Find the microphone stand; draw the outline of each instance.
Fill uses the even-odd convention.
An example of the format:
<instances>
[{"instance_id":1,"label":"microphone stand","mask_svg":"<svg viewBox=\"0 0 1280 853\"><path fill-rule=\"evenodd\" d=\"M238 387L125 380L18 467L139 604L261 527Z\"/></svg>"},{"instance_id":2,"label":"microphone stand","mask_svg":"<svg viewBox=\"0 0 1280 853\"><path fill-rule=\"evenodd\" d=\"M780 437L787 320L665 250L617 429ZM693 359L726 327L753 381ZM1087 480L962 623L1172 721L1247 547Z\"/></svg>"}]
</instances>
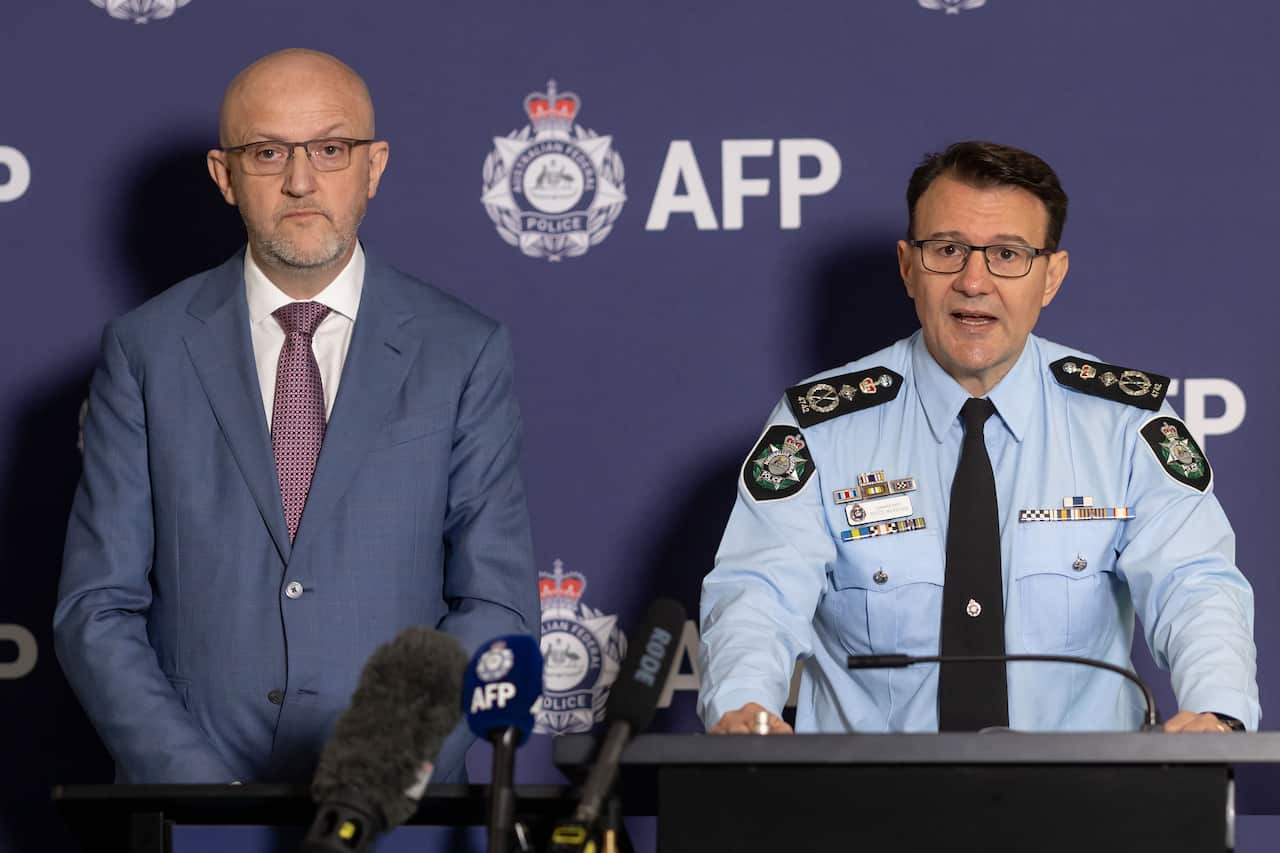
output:
<instances>
[{"instance_id":1,"label":"microphone stand","mask_svg":"<svg viewBox=\"0 0 1280 853\"><path fill-rule=\"evenodd\" d=\"M507 726L491 733L489 739L493 746L493 763L492 778L489 790L488 831L487 853L508 853L510 840L514 830L515 797L513 787L514 756L517 745L517 729L513 726Z\"/></svg>"},{"instance_id":2,"label":"microphone stand","mask_svg":"<svg viewBox=\"0 0 1280 853\"><path fill-rule=\"evenodd\" d=\"M901 668L917 663L989 663L1026 661L1067 663L1095 667L1119 674L1137 685L1143 694L1146 705L1146 713L1142 731L1160 731L1160 717L1152 690L1134 673L1121 667L1102 661L1077 656L1038 654L927 656L913 656L902 654L885 654L881 655L849 655L847 659L847 669Z\"/></svg>"}]
</instances>

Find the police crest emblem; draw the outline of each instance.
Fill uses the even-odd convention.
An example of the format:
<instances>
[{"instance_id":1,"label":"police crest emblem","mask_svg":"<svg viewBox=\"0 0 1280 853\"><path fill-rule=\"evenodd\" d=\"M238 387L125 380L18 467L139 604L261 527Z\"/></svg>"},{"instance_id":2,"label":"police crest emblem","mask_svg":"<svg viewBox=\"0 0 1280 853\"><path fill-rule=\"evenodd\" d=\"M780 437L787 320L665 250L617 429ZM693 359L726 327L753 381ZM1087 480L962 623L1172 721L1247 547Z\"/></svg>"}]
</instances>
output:
<instances>
[{"instance_id":1,"label":"police crest emblem","mask_svg":"<svg viewBox=\"0 0 1280 853\"><path fill-rule=\"evenodd\" d=\"M804 436L797 428L784 424L774 424L767 429L743 465L742 481L750 496L757 501L766 501L790 497L804 488L815 470Z\"/></svg>"},{"instance_id":2,"label":"police crest emblem","mask_svg":"<svg viewBox=\"0 0 1280 853\"><path fill-rule=\"evenodd\" d=\"M947 15L958 14L963 10L971 10L985 6L986 0L917 0L922 8L934 11L945 11Z\"/></svg>"},{"instance_id":3,"label":"police crest emblem","mask_svg":"<svg viewBox=\"0 0 1280 853\"><path fill-rule=\"evenodd\" d=\"M124 20L131 20L139 24L172 16L177 9L188 4L192 0L90 0L94 5L106 10L111 17Z\"/></svg>"},{"instance_id":4,"label":"police crest emblem","mask_svg":"<svg viewBox=\"0 0 1280 853\"><path fill-rule=\"evenodd\" d=\"M541 603L541 649L544 659L543 693L534 728L535 733L557 735L589 731L597 720L602 719L609 689L616 677L626 649L626 638L617 625L617 617L592 609L580 601L587 582L581 572L564 572L562 560L555 560L552 574L539 572L539 591Z\"/></svg>"},{"instance_id":5,"label":"police crest emblem","mask_svg":"<svg viewBox=\"0 0 1280 853\"><path fill-rule=\"evenodd\" d=\"M1174 480L1201 492L1207 491L1212 479L1212 469L1207 459L1184 423L1176 418L1167 416L1158 416L1147 421L1140 430L1141 435L1161 465L1161 469Z\"/></svg>"},{"instance_id":6,"label":"police crest emblem","mask_svg":"<svg viewBox=\"0 0 1280 853\"><path fill-rule=\"evenodd\" d=\"M553 261L582 255L608 236L626 201L623 164L620 155L612 149L612 136L602 136L575 123L582 102L574 92L559 92L553 79L545 91L527 94L523 104L531 123L502 137L494 137L494 148L484 161L482 203L502 239L526 255Z\"/></svg>"},{"instance_id":7,"label":"police crest emblem","mask_svg":"<svg viewBox=\"0 0 1280 853\"><path fill-rule=\"evenodd\" d=\"M504 641L499 640L491 643L489 647L479 658L476 668L476 675L483 682L491 682L505 677L514 666L514 654Z\"/></svg>"}]
</instances>

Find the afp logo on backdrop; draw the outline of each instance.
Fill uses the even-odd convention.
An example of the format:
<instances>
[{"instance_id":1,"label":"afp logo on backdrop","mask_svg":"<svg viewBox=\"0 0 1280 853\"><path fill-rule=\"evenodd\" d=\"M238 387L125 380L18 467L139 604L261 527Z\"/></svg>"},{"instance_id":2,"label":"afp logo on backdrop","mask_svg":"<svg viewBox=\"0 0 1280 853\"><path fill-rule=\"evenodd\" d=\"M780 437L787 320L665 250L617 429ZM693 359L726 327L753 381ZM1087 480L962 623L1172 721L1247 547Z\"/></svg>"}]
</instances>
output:
<instances>
[{"instance_id":1,"label":"afp logo on backdrop","mask_svg":"<svg viewBox=\"0 0 1280 853\"><path fill-rule=\"evenodd\" d=\"M925 9L944 12L949 15L961 13L960 12L979 8L985 5L986 0L918 0L919 5Z\"/></svg>"},{"instance_id":2,"label":"afp logo on backdrop","mask_svg":"<svg viewBox=\"0 0 1280 853\"><path fill-rule=\"evenodd\" d=\"M542 702L536 713L535 733L556 735L588 731L602 718L610 687L616 678L627 644L626 637L617 625L617 617L589 607L582 600L586 585L585 576L578 572L565 572L562 561L555 559L552 573L539 572L539 591L541 606L541 646L544 662Z\"/></svg>"},{"instance_id":3,"label":"afp logo on backdrop","mask_svg":"<svg viewBox=\"0 0 1280 853\"><path fill-rule=\"evenodd\" d=\"M0 624L0 680L16 680L24 677L34 669L38 656L37 642L34 636L27 628L17 624ZM12 647L14 651L11 657L7 647Z\"/></svg>"},{"instance_id":4,"label":"afp logo on backdrop","mask_svg":"<svg viewBox=\"0 0 1280 853\"><path fill-rule=\"evenodd\" d=\"M31 181L31 171L29 162L21 151L11 146L0 145L0 203L16 201L27 192Z\"/></svg>"},{"instance_id":5,"label":"afp logo on backdrop","mask_svg":"<svg viewBox=\"0 0 1280 853\"><path fill-rule=\"evenodd\" d=\"M187 5L192 0L89 0L96 6L105 10L113 18L132 21L138 24L143 24L149 21L171 17L177 9Z\"/></svg>"},{"instance_id":6,"label":"afp logo on backdrop","mask_svg":"<svg viewBox=\"0 0 1280 853\"><path fill-rule=\"evenodd\" d=\"M612 138L583 127L576 122L582 101L575 92L559 92L555 80L550 80L545 91L529 93L522 103L531 123L494 140L494 147L482 166L483 190L481 200L500 237L527 256L554 261L582 255L608 236L626 201L623 162L612 146Z\"/></svg>"}]
</instances>

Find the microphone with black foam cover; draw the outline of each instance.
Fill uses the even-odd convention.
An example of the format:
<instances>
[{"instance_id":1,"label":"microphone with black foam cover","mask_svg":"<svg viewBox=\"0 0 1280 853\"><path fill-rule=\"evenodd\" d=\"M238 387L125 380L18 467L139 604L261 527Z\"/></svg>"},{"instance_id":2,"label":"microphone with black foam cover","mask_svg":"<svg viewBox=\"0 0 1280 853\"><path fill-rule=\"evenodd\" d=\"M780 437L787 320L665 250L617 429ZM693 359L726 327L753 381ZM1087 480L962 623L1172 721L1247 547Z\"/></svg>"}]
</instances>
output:
<instances>
[{"instance_id":1,"label":"microphone with black foam cover","mask_svg":"<svg viewBox=\"0 0 1280 853\"><path fill-rule=\"evenodd\" d=\"M534 713L542 695L543 657L536 641L528 635L511 635L498 638L482 646L472 659L465 673L462 690L462 704L470 731L493 744L493 759L488 818L488 853L506 853L514 828L514 792L512 787L515 749L526 742L534 726Z\"/></svg>"},{"instance_id":2,"label":"microphone with black foam cover","mask_svg":"<svg viewBox=\"0 0 1280 853\"><path fill-rule=\"evenodd\" d=\"M552 851L588 849L601 809L616 777L623 748L633 735L647 728L654 714L680 646L680 639L686 619L685 609L679 602L669 599L656 599L649 607L640 630L635 632L606 704L606 733L582 789L580 800L572 821L560 824L552 831Z\"/></svg>"},{"instance_id":3,"label":"microphone with black foam cover","mask_svg":"<svg viewBox=\"0 0 1280 853\"><path fill-rule=\"evenodd\" d=\"M467 655L452 637L424 627L410 627L376 650L366 663L348 709L337 719L332 736L322 752L310 791L319 808L302 847L303 853L352 853L370 850L377 836L407 820L415 812L443 742L459 721L459 696Z\"/></svg>"}]
</instances>

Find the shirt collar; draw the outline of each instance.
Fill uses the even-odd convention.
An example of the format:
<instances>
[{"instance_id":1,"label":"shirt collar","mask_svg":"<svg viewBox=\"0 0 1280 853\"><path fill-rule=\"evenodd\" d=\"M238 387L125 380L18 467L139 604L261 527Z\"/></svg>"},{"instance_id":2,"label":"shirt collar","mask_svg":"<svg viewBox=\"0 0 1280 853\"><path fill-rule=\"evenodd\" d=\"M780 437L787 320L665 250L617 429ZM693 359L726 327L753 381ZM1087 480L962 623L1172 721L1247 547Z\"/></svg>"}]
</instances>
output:
<instances>
[{"instance_id":1,"label":"shirt collar","mask_svg":"<svg viewBox=\"0 0 1280 853\"><path fill-rule=\"evenodd\" d=\"M1029 424L1034 407L1038 405L1040 384L1036 379L1041 363L1038 340L1029 334L1022 353L1009 372L986 396L995 404L998 413L1016 440L1021 442Z\"/></svg>"},{"instance_id":2,"label":"shirt collar","mask_svg":"<svg viewBox=\"0 0 1280 853\"><path fill-rule=\"evenodd\" d=\"M355 322L363 285L366 261L362 246L358 242L352 257L332 281L312 299ZM246 247L244 265L244 277L249 314L251 324L257 324L271 315L273 311L295 300L283 292L274 284L254 261L251 248Z\"/></svg>"},{"instance_id":3,"label":"shirt collar","mask_svg":"<svg viewBox=\"0 0 1280 853\"><path fill-rule=\"evenodd\" d=\"M916 332L911 351L913 379L935 440L940 444L948 432L957 421L961 408L971 395L941 368L928 351L921 332ZM1040 361L1037 338L1029 336L1023 351L1009 372L987 395L994 405L1001 419L1017 441L1021 441L1030 419L1035 400L1029 390L1038 386L1032 381Z\"/></svg>"}]
</instances>

